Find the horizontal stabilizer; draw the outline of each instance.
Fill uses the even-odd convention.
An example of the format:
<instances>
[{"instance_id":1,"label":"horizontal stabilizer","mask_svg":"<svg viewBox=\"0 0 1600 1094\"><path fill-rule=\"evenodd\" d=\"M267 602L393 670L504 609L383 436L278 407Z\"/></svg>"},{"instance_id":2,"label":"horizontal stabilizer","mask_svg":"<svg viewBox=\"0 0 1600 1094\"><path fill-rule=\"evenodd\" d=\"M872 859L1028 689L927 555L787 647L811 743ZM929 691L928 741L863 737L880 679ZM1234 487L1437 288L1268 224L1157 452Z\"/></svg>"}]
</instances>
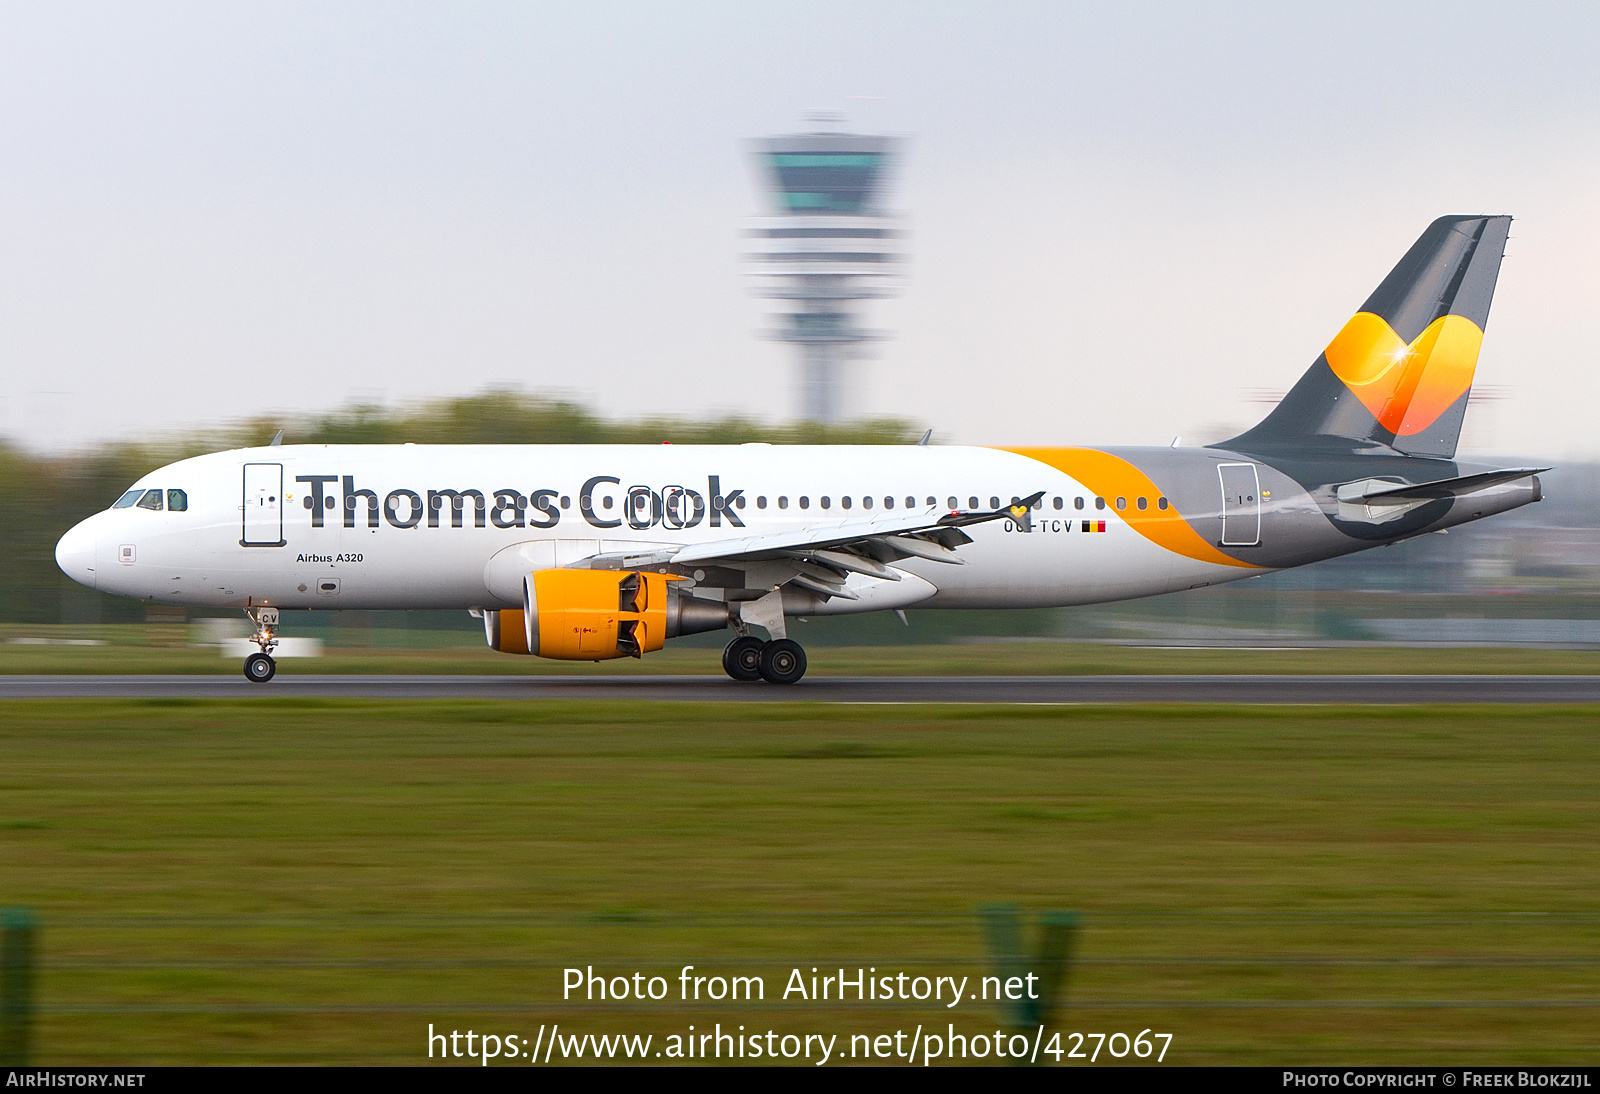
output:
<instances>
[{"instance_id":1,"label":"horizontal stabilizer","mask_svg":"<svg viewBox=\"0 0 1600 1094\"><path fill-rule=\"evenodd\" d=\"M1367 502L1424 500L1466 495L1494 486L1532 476L1551 469L1547 467L1506 469L1416 484L1396 483L1388 480L1366 479L1339 486L1337 494L1338 500L1344 502Z\"/></svg>"}]
</instances>

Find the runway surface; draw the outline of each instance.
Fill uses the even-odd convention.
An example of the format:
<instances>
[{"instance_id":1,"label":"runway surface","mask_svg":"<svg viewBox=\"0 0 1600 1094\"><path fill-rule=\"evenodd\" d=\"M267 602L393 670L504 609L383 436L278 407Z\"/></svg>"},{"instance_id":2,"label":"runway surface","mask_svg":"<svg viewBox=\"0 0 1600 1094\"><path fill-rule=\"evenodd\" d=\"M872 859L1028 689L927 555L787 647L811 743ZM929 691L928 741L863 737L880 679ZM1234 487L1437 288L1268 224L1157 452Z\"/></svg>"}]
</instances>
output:
<instances>
[{"instance_id":1,"label":"runway surface","mask_svg":"<svg viewBox=\"0 0 1600 1094\"><path fill-rule=\"evenodd\" d=\"M411 676L301 675L289 672L262 686L238 676L0 676L0 698L377 698L390 699L469 698L517 700L562 699L618 699L642 701L811 701L857 703L1011 703L1052 704L1137 702L1317 704L1560 703L1600 702L1600 676L1463 675L1459 676L1244 676L812 677L790 687L737 683L720 676Z\"/></svg>"}]
</instances>

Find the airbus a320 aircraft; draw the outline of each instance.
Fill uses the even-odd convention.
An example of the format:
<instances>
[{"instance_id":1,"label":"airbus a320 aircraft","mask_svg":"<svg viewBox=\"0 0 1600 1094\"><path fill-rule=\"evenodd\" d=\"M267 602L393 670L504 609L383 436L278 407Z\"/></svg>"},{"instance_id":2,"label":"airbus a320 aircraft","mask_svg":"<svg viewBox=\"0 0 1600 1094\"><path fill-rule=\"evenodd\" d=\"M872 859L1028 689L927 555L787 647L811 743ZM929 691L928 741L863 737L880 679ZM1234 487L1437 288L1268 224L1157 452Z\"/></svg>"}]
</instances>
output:
<instances>
[{"instance_id":1,"label":"airbus a320 aircraft","mask_svg":"<svg viewBox=\"0 0 1600 1094\"><path fill-rule=\"evenodd\" d=\"M979 448L975 447L275 445L188 458L146 475L109 508L74 527L57 544L58 566L80 584L153 603L245 609L257 626L244 675L268 682L283 609L465 609L482 617L489 646L504 653L586 661L645 656L676 636L732 628L722 665L735 680L793 684L806 672L804 649L786 635L786 618L914 608L1029 608L1115 601L1229 582L1439 531L1540 500L1539 468L1465 465L1453 459L1511 218L1505 216L1447 216L1432 223L1289 393L1259 425L1228 441L1204 448Z\"/></svg>"}]
</instances>

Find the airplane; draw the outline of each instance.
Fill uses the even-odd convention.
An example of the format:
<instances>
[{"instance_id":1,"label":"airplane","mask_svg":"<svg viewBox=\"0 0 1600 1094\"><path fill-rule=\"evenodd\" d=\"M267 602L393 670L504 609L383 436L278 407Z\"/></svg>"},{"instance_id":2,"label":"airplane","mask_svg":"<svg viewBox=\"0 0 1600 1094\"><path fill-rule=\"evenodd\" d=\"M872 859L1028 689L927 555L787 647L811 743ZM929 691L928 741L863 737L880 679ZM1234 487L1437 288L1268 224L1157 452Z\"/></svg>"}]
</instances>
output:
<instances>
[{"instance_id":1,"label":"airplane","mask_svg":"<svg viewBox=\"0 0 1600 1094\"><path fill-rule=\"evenodd\" d=\"M1445 216L1433 222L1264 421L1230 440L1203 447L1032 447L892 446L654 445L332 445L279 443L188 458L153 471L60 539L55 556L63 573L92 588L153 603L244 610L256 626L244 676L264 684L277 672L273 654L285 610L464 609L482 618L487 645L503 653L588 662L648 655L676 636L731 629L722 667L736 681L794 684L806 673L806 652L787 635L787 619L913 608L1038 608L1118 601L1236 581L1437 532L1541 500L1540 468L1465 464L1453 459L1511 220L1509 216Z\"/></svg>"}]
</instances>

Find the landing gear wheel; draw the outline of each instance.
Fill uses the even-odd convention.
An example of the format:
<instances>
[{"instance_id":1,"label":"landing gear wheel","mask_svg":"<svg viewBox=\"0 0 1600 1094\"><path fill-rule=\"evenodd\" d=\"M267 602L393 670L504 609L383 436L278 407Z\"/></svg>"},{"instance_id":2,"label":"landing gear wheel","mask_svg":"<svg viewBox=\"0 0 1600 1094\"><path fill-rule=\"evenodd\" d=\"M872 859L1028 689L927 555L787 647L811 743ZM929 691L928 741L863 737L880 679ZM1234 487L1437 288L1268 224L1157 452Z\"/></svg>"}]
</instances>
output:
<instances>
[{"instance_id":1,"label":"landing gear wheel","mask_svg":"<svg viewBox=\"0 0 1600 1094\"><path fill-rule=\"evenodd\" d=\"M258 652L250 655L244 662L243 670L246 678L252 682L263 683L270 681L275 675L276 667L275 660L267 654Z\"/></svg>"},{"instance_id":2,"label":"landing gear wheel","mask_svg":"<svg viewBox=\"0 0 1600 1094\"><path fill-rule=\"evenodd\" d=\"M806 656L802 647L792 640L782 639L765 644L760 651L759 670L761 678L772 684L794 684L804 676L807 665Z\"/></svg>"},{"instance_id":3,"label":"landing gear wheel","mask_svg":"<svg viewBox=\"0 0 1600 1094\"><path fill-rule=\"evenodd\" d=\"M723 667L728 676L737 681L746 682L753 682L762 678L761 665L762 648L768 644L759 639L749 635L735 638L725 649L723 655Z\"/></svg>"}]
</instances>

